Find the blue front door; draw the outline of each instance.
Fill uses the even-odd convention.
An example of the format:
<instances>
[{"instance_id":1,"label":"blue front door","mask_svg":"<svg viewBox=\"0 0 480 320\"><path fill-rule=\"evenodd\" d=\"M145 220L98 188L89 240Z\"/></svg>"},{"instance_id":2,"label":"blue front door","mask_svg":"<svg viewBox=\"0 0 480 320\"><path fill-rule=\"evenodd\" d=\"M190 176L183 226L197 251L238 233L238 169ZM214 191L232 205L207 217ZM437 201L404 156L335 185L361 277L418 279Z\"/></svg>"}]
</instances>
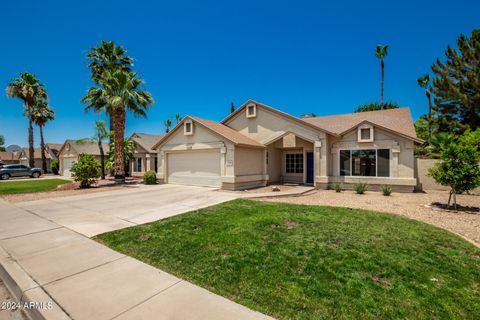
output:
<instances>
[{"instance_id":1,"label":"blue front door","mask_svg":"<svg viewBox=\"0 0 480 320\"><path fill-rule=\"evenodd\" d=\"M313 183L314 173L314 161L313 152L307 152L306 157L306 183Z\"/></svg>"}]
</instances>

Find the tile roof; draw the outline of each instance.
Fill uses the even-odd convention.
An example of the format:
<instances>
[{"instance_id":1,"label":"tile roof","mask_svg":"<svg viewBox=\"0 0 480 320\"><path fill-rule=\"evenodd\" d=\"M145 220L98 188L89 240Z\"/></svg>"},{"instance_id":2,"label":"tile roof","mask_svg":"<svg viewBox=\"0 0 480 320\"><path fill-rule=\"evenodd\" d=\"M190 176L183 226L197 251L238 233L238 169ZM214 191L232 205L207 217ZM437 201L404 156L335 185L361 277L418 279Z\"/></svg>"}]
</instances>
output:
<instances>
[{"instance_id":1,"label":"tile roof","mask_svg":"<svg viewBox=\"0 0 480 320\"><path fill-rule=\"evenodd\" d=\"M151 153L155 153L156 151L152 149L155 145L156 144L163 138L164 134L149 134L139 133L135 133L129 138L142 147L142 148Z\"/></svg>"},{"instance_id":2,"label":"tile roof","mask_svg":"<svg viewBox=\"0 0 480 320\"><path fill-rule=\"evenodd\" d=\"M18 153L16 154L12 152L6 151L0 151L0 161L9 161L18 160Z\"/></svg>"},{"instance_id":3,"label":"tile roof","mask_svg":"<svg viewBox=\"0 0 480 320\"><path fill-rule=\"evenodd\" d=\"M363 122L367 121L373 124L399 133L412 139L420 142L421 140L417 138L409 107L403 108L354 113L338 115L317 117L300 119L306 122L328 131L341 135L345 133Z\"/></svg>"},{"instance_id":4,"label":"tile roof","mask_svg":"<svg viewBox=\"0 0 480 320\"><path fill-rule=\"evenodd\" d=\"M64 146L68 143L71 147L74 150L79 154L85 153L86 154L96 155L100 156L100 153L97 142L89 141L84 141L80 143L76 140L66 140ZM109 144L107 143L102 143L105 154L108 152L109 148ZM63 145L62 148L63 150Z\"/></svg>"},{"instance_id":5,"label":"tile roof","mask_svg":"<svg viewBox=\"0 0 480 320\"><path fill-rule=\"evenodd\" d=\"M34 148L34 159L42 159L41 154L41 148ZM29 156L29 148L23 148L23 150L21 153L19 157L23 157L28 158ZM50 156L49 152L45 152L46 159L52 159L51 154Z\"/></svg>"},{"instance_id":6,"label":"tile roof","mask_svg":"<svg viewBox=\"0 0 480 320\"><path fill-rule=\"evenodd\" d=\"M188 117L193 120L208 128L218 134L229 140L235 144L240 145L258 147L264 147L264 145L236 131L227 126L220 123L191 116Z\"/></svg>"}]
</instances>

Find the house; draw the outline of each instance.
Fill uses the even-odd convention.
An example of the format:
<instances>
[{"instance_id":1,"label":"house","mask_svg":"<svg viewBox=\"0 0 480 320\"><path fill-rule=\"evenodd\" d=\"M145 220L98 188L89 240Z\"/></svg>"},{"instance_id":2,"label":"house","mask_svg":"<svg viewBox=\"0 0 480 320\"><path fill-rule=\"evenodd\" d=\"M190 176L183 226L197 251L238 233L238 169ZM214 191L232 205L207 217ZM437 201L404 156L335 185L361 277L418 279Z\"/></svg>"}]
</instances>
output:
<instances>
[{"instance_id":1,"label":"house","mask_svg":"<svg viewBox=\"0 0 480 320\"><path fill-rule=\"evenodd\" d=\"M424 142L417 138L409 109L404 108L322 117L311 116L301 119L256 101L249 100L221 122L215 122L188 115L152 148L158 150L158 179L167 183L217 187L230 190L238 190L262 186L272 183L284 183L288 182L312 185L319 188L326 188L332 183L338 181L349 187L356 183L368 183L372 189L388 184L398 191L412 191L416 183L414 171L414 145Z\"/></svg>"},{"instance_id":2,"label":"house","mask_svg":"<svg viewBox=\"0 0 480 320\"><path fill-rule=\"evenodd\" d=\"M64 144L47 143L45 146L46 152L48 152L52 158L52 159L57 160L58 160L58 157L59 151L63 145Z\"/></svg>"},{"instance_id":3,"label":"house","mask_svg":"<svg viewBox=\"0 0 480 320\"><path fill-rule=\"evenodd\" d=\"M25 148L20 151L19 158L19 162L20 164L28 166L29 164L29 148ZM42 168L41 148L34 148L34 167L38 168ZM51 170L50 169L51 162L53 159L51 154L46 150L45 154L47 167L47 171Z\"/></svg>"},{"instance_id":4,"label":"house","mask_svg":"<svg viewBox=\"0 0 480 320\"><path fill-rule=\"evenodd\" d=\"M130 176L142 176L146 171L153 170L157 173L157 154L156 150L151 149L164 135L151 134L135 133L129 139L134 142L135 146L135 159L129 164Z\"/></svg>"},{"instance_id":5,"label":"house","mask_svg":"<svg viewBox=\"0 0 480 320\"><path fill-rule=\"evenodd\" d=\"M94 156L100 163L100 152L99 147L97 142L87 141L78 142L77 140L66 140L60 149L58 153L59 163L59 174L65 176L70 176L70 169L74 162L78 161L80 154L90 154ZM105 159L109 148L108 143L103 143L103 149L105 153Z\"/></svg>"},{"instance_id":6,"label":"house","mask_svg":"<svg viewBox=\"0 0 480 320\"><path fill-rule=\"evenodd\" d=\"M18 152L2 151L0 151L0 164L12 164L19 163L19 161Z\"/></svg>"}]
</instances>

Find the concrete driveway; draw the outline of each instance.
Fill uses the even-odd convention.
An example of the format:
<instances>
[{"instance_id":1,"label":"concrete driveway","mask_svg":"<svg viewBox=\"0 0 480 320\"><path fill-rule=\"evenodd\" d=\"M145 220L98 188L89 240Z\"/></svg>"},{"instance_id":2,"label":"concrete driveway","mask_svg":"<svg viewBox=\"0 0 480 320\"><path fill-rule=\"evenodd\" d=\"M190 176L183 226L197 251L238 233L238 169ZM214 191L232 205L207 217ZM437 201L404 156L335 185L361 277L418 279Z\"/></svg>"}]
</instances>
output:
<instances>
[{"instance_id":1,"label":"concrete driveway","mask_svg":"<svg viewBox=\"0 0 480 320\"><path fill-rule=\"evenodd\" d=\"M143 185L126 187L121 190L108 191L68 197L63 197L18 203L16 206L45 219L89 237L102 233L162 219L190 211L235 199L238 195L217 191L210 188L184 186L176 185L162 185L148 186Z\"/></svg>"}]
</instances>

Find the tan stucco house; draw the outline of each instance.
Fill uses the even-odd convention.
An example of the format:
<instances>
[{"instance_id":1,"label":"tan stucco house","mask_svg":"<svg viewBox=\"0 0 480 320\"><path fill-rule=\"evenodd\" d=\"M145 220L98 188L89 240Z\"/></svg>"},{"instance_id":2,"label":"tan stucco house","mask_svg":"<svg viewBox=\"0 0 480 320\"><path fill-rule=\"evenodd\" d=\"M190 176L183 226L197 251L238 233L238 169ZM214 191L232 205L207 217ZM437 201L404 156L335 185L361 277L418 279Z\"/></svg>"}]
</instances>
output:
<instances>
[{"instance_id":1,"label":"tan stucco house","mask_svg":"<svg viewBox=\"0 0 480 320\"><path fill-rule=\"evenodd\" d=\"M231 190L238 190L261 186L271 183L284 183L288 182L306 184L324 188L336 181L341 181L347 187L359 182L366 182L373 188L388 184L398 191L412 191L417 182L414 173L414 144L423 142L416 135L410 111L406 108L321 117L298 118L256 101L249 100L221 122L214 122L187 115L179 124L163 137L152 148L158 151L158 180L168 183L218 187Z\"/></svg>"},{"instance_id":2,"label":"tan stucco house","mask_svg":"<svg viewBox=\"0 0 480 320\"><path fill-rule=\"evenodd\" d=\"M136 176L142 176L147 171L152 170L157 172L157 151L151 148L165 135L159 134L154 134L134 133L129 139L134 142L135 146L135 155L134 161L131 161L129 165L130 175L135 177Z\"/></svg>"},{"instance_id":3,"label":"tan stucco house","mask_svg":"<svg viewBox=\"0 0 480 320\"><path fill-rule=\"evenodd\" d=\"M59 174L67 177L71 176L70 169L74 162L78 161L80 154L92 154L100 163L100 150L97 142L89 141L83 141L79 142L76 140L66 140L60 149L58 153L59 165ZM109 148L108 143L104 143L102 144L105 155L105 159Z\"/></svg>"}]
</instances>

